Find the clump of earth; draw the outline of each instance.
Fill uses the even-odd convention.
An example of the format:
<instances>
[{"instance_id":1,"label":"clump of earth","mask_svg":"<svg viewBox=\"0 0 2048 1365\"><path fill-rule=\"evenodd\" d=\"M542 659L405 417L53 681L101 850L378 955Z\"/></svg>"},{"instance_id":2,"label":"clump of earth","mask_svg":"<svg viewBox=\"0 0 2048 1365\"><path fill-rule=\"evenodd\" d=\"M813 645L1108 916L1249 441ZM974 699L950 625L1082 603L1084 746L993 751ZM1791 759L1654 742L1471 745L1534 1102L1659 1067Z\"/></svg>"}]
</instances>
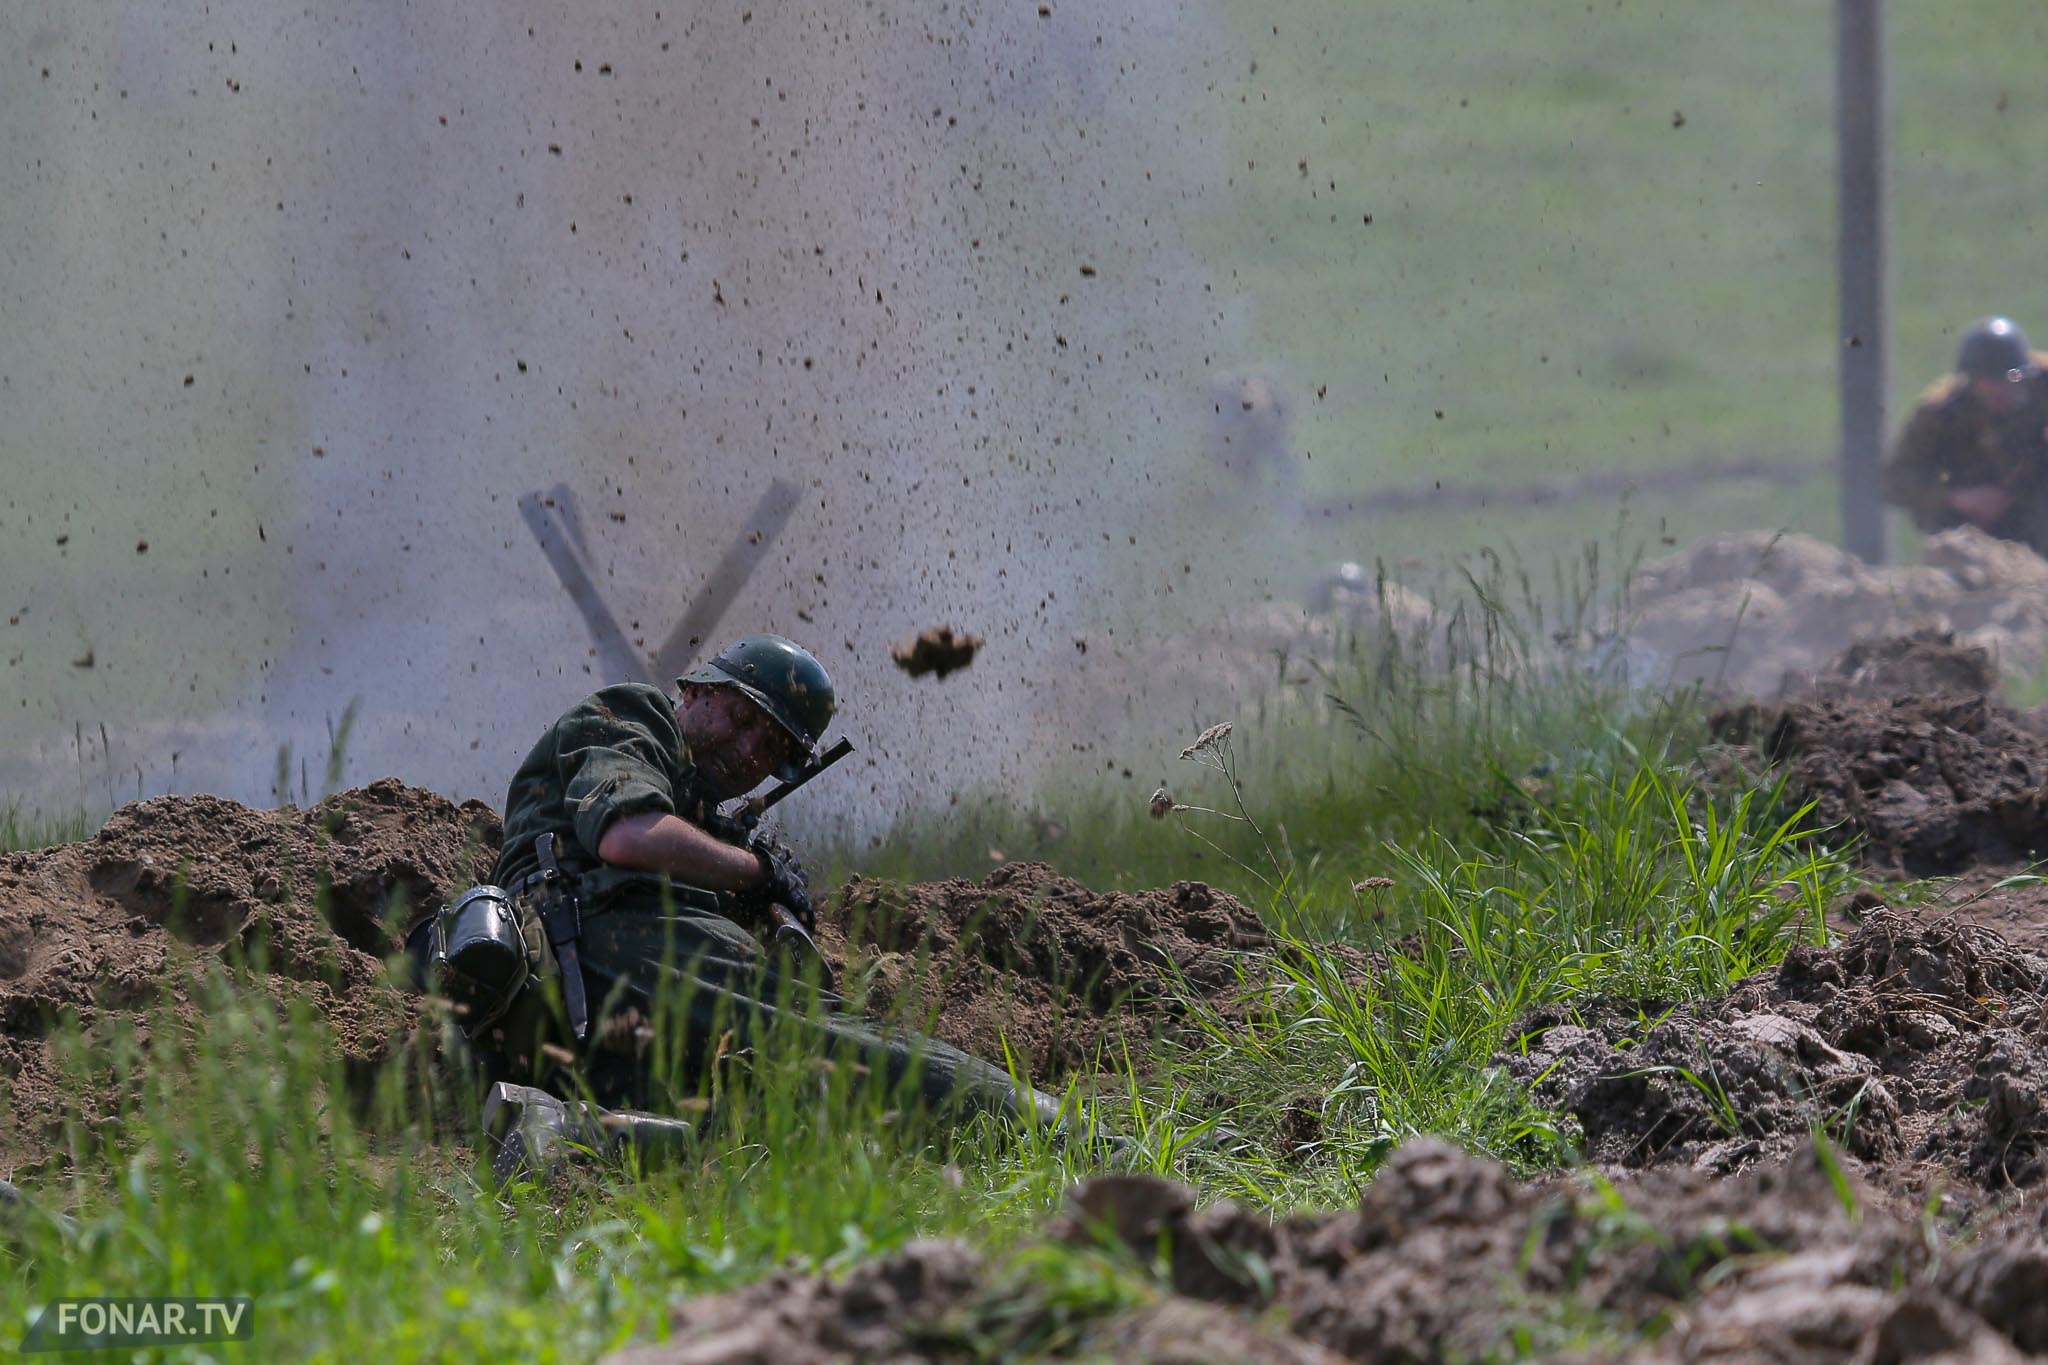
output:
<instances>
[{"instance_id":1,"label":"clump of earth","mask_svg":"<svg viewBox=\"0 0 2048 1365\"><path fill-rule=\"evenodd\" d=\"M1918 565L1869 566L1845 550L1808 536L1757 531L1722 533L1642 568L1628 586L1628 641L1638 682L1702 684L1729 694L1768 697L1811 680L1858 642L1925 632L1946 633L1960 649L1982 649L1996 678L2031 679L2048 661L2048 562L2027 548L1966 526L1931 535L1923 542Z\"/></svg>"},{"instance_id":2,"label":"clump of earth","mask_svg":"<svg viewBox=\"0 0 2048 1365\"><path fill-rule=\"evenodd\" d=\"M928 673L942 679L952 672L969 665L985 642L981 637L946 626L927 628L907 644L891 645L891 657L896 666L911 677L921 677Z\"/></svg>"},{"instance_id":3,"label":"clump of earth","mask_svg":"<svg viewBox=\"0 0 2048 1365\"><path fill-rule=\"evenodd\" d=\"M1540 1009L1523 1021L1513 1045L1494 1060L1543 1104L1577 1119L1588 1160L1623 1169L1685 1168L1718 1175L1785 1159L1820 1131L1885 1182L1910 1191L1941 1183L1955 1197L2039 1186L2048 1175L2048 958L1948 914L1929 921L1875 906L1837 948L1797 947L1778 969L1743 981L1731 994L1668 1011L1635 1003L1588 1003Z\"/></svg>"},{"instance_id":4,"label":"clump of earth","mask_svg":"<svg viewBox=\"0 0 2048 1365\"><path fill-rule=\"evenodd\" d=\"M1951 633L1923 630L1912 635L1860 641L1775 701L1740 703L1711 717L1711 735L1723 747L1718 762L1735 769L1782 776L1791 802L1813 805L1809 821L1835 843L1854 842L1861 862L1880 875L1930 876L1955 873L1980 865L2031 863L2048 844L2048 732L2038 714L2021 714L1997 701L1994 664L1983 647L1960 645Z\"/></svg>"},{"instance_id":5,"label":"clump of earth","mask_svg":"<svg viewBox=\"0 0 2048 1365\"><path fill-rule=\"evenodd\" d=\"M1516 1182L1496 1165L1425 1137L1398 1148L1348 1211L1274 1222L1225 1200L1201 1206L1189 1187L1146 1177L1100 1177L1077 1188L1043 1240L1119 1253L1138 1289L1089 1311L1028 1271L1030 1247L1012 1263L992 1262L961 1242L919 1241L837 1279L791 1273L673 1307L668 1342L619 1351L607 1365L727 1365L770 1360L797 1365L842 1361L987 1359L1057 1345L1064 1356L1113 1360L1396 1363L1531 1356L1602 1359L1567 1348L1595 1315L1623 1333L1642 1333L1626 1358L1651 1361L2016 1361L2048 1348L2048 1248L2039 1213L2028 1208L1984 1225L1955 1245L1805 1150L1783 1164L1729 1179Z\"/></svg>"},{"instance_id":6,"label":"clump of earth","mask_svg":"<svg viewBox=\"0 0 2048 1365\"><path fill-rule=\"evenodd\" d=\"M1257 914L1237 899L1197 881L1132 893L1098 893L1038 862L1002 864L980 882L961 879L907 885L856 877L834 896L821 915L825 952L848 963L850 983L877 1010L901 1014L945 1040L982 1057L1002 1058L1006 1045L1035 1081L1045 1082L1113 1066L1125 1027L1135 1034L1181 1019L1187 996L1227 1013L1245 991L1247 956L1269 950L1272 941Z\"/></svg>"}]
</instances>

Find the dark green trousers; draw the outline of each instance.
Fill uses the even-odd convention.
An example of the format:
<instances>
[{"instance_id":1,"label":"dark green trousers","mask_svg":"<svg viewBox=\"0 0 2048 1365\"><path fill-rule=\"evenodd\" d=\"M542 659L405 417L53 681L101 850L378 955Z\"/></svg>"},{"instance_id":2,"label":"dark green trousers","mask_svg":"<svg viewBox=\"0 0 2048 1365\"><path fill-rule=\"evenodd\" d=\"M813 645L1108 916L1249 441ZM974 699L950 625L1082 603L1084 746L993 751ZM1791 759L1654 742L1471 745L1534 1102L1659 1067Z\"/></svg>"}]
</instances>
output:
<instances>
[{"instance_id":1,"label":"dark green trousers","mask_svg":"<svg viewBox=\"0 0 2048 1365\"><path fill-rule=\"evenodd\" d=\"M862 1067L893 1094L912 1088L928 1109L957 1119L985 1111L1017 1123L1056 1123L1058 1104L1001 1069L933 1038L838 1012L836 1000L823 999L788 955L768 952L746 928L720 913L691 906L616 906L584 915L578 947L592 1022L579 1053L579 1068L601 1105L659 1108L661 1097L650 1093L649 1057L630 1046L633 1027L664 1022L684 1035L668 1039L685 1077L697 1081L720 1045L744 1050L772 1025L823 1059ZM548 989L533 989L508 1018L504 1041L528 1058L537 1059L542 1038L567 1045Z\"/></svg>"}]
</instances>

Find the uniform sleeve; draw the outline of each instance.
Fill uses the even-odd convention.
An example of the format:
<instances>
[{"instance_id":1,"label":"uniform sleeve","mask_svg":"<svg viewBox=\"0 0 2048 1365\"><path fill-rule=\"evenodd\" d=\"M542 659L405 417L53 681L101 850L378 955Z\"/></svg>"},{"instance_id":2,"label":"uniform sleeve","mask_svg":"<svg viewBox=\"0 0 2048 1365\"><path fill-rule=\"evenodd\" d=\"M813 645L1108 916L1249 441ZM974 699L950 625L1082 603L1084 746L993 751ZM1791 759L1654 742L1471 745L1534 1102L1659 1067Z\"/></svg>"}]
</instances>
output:
<instances>
[{"instance_id":1,"label":"uniform sleeve","mask_svg":"<svg viewBox=\"0 0 2048 1365\"><path fill-rule=\"evenodd\" d=\"M1947 503L1947 473L1943 463L1947 423L1938 404L1922 401L1900 436L1880 475L1880 491L1885 500L1906 510L1921 531L1938 531L1960 523L1961 519Z\"/></svg>"},{"instance_id":2,"label":"uniform sleeve","mask_svg":"<svg viewBox=\"0 0 2048 1365\"><path fill-rule=\"evenodd\" d=\"M649 696L613 687L586 699L572 719L573 733L563 747L561 758L564 796L579 844L593 856L608 825L621 816L646 812L675 813L675 796L670 775L680 741L673 718L658 690L645 689Z\"/></svg>"}]
</instances>

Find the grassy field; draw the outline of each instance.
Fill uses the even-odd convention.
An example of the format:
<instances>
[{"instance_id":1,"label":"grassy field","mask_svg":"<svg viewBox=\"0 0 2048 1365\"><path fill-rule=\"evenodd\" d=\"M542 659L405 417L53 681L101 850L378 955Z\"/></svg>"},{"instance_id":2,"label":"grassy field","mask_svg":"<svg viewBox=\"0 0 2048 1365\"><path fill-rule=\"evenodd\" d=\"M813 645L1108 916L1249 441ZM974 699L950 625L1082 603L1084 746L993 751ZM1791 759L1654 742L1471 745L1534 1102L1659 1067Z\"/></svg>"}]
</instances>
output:
<instances>
[{"instance_id":1,"label":"grassy field","mask_svg":"<svg viewBox=\"0 0 2048 1365\"><path fill-rule=\"evenodd\" d=\"M1529 648L1505 622L1454 661L1375 653L1330 679L1332 702L1192 744L1164 819L1096 803L1052 853L1062 869L1098 885L1154 885L1190 875L1232 886L1266 913L1285 965L1242 1021L1204 1015L1196 1036L1120 1063L1066 1102L1134 1140L1125 1154L982 1126L947 1132L875 1095L828 1084L776 1046L723 1093L697 1154L665 1169L592 1168L554 1186L491 1190L473 1168L474 1098L450 1072L394 1065L373 1085L345 1076L334 1041L318 1017L252 1014L225 983L202 1028L160 1020L147 1040L59 1031L83 1085L138 1072L119 1123L69 1133L66 1171L25 1181L31 1198L76 1219L16 1218L0 1241L0 1321L20 1321L53 1294L255 1294L264 1359L436 1359L472 1352L579 1361L659 1325L668 1301L754 1279L782 1266L841 1268L922 1235L962 1235L1001 1256L1083 1175L1105 1166L1165 1172L1275 1212L1342 1206L1404 1136L1438 1132L1529 1172L1572 1162L1572 1128L1486 1068L1532 1005L1599 996L1639 1000L1648 1021L1678 1001L1717 991L1818 934L1822 911L1850 874L1767 786L1704 782L1691 762L1704 733L1692 700L1630 697L1585 660L1509 670ZM973 1349L990 1359L1050 1348L1045 1321L1083 1342L1091 1318L1159 1292L1142 1264L1041 1249L1005 1272L1048 1315L991 1319ZM869 871L923 876L976 863L991 838L1026 845L1025 818L989 807L941 835L909 829ZM1319 1109L1321 1136L1307 1152L1280 1153L1269 1136L1304 1095ZM1361 979L1341 954L1382 953L1386 967ZM1598 1343L1628 1324L1575 1323L1572 1338Z\"/></svg>"}]
</instances>

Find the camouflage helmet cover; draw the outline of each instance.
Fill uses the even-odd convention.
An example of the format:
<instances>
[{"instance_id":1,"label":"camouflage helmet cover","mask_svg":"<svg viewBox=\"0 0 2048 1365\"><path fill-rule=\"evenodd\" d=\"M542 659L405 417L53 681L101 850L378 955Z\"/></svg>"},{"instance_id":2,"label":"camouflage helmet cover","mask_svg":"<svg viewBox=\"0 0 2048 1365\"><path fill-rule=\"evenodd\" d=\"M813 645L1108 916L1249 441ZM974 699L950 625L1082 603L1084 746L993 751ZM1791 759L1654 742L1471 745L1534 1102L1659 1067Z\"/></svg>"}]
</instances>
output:
<instances>
[{"instance_id":1,"label":"camouflage helmet cover","mask_svg":"<svg viewBox=\"0 0 2048 1365\"><path fill-rule=\"evenodd\" d=\"M678 687L688 684L734 687L748 696L797 742L798 762L810 760L837 707L834 686L822 664L809 651L784 636L763 633L744 636L725 647L707 663L678 679ZM786 780L793 780L795 763L776 774Z\"/></svg>"},{"instance_id":2,"label":"camouflage helmet cover","mask_svg":"<svg viewBox=\"0 0 2048 1365\"><path fill-rule=\"evenodd\" d=\"M2034 368L2030 344L2024 332L2009 319L2001 316L1984 318L1972 324L1963 334L1958 349L1956 370L1970 379L1982 379L2018 381Z\"/></svg>"}]
</instances>

